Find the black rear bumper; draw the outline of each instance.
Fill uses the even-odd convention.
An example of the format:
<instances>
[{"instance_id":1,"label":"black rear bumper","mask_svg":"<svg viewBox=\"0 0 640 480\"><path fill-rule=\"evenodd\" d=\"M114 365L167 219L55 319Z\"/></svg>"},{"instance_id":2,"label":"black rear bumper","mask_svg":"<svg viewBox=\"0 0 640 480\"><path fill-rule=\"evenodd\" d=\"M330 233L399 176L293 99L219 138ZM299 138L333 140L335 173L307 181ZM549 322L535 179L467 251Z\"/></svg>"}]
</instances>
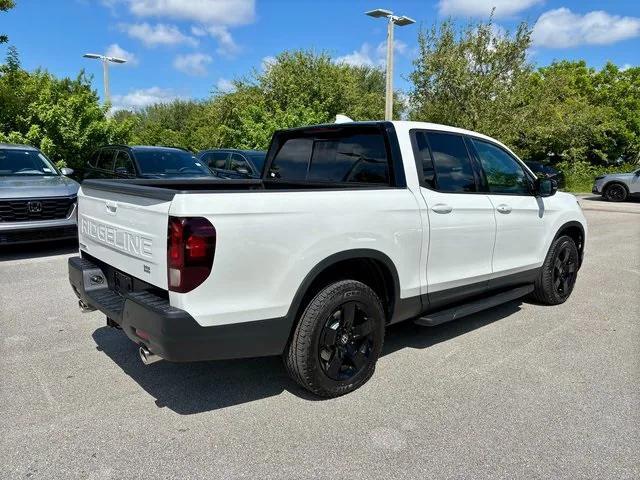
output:
<instances>
[{"instance_id":1,"label":"black rear bumper","mask_svg":"<svg viewBox=\"0 0 640 480\"><path fill-rule=\"evenodd\" d=\"M140 345L145 345L150 351L166 360L177 362L254 357L282 354L288 339L292 323L285 318L279 318L206 327L201 326L185 311L171 306L168 300L150 291L141 291L122 294L110 288L105 275L97 265L82 257L71 257L68 262L70 283L78 298L87 305L100 311L119 325L130 339Z\"/></svg>"}]
</instances>

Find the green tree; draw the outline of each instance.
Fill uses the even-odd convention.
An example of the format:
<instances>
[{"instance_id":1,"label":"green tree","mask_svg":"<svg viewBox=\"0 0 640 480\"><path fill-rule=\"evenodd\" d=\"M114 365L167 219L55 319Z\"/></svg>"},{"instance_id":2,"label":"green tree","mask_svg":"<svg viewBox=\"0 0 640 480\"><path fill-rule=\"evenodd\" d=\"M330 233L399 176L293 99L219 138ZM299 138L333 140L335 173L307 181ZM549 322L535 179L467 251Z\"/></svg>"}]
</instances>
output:
<instances>
[{"instance_id":1,"label":"green tree","mask_svg":"<svg viewBox=\"0 0 640 480\"><path fill-rule=\"evenodd\" d=\"M302 50L281 52L263 71L254 71L250 78L236 80L234 92L215 96L210 106L216 111L221 126L218 141L222 145L233 145L242 148L267 148L274 130L312 124L333 122L337 114L345 114L356 120L375 120L383 118L385 81L382 69L354 66L335 62L328 54ZM401 100L396 97L395 112L398 116L403 108Z\"/></svg>"},{"instance_id":2,"label":"green tree","mask_svg":"<svg viewBox=\"0 0 640 480\"><path fill-rule=\"evenodd\" d=\"M13 0L0 0L0 12L4 12L9 10L15 7L15 1ZM0 34L0 45L1 43L5 43L8 41L8 37L4 34Z\"/></svg>"},{"instance_id":3,"label":"green tree","mask_svg":"<svg viewBox=\"0 0 640 480\"><path fill-rule=\"evenodd\" d=\"M490 19L485 22L469 24L459 32L452 21L448 20L427 30L421 30L418 37L418 55L414 63L414 71L409 75L413 86L410 96L411 110L409 114L411 119L441 123L479 131L506 140L513 138L519 127L519 112L523 106L521 100L522 87L530 75L533 68L527 60L526 53L531 43L530 37L531 31L526 23L521 23L513 34L500 31Z\"/></svg>"},{"instance_id":4,"label":"green tree","mask_svg":"<svg viewBox=\"0 0 640 480\"><path fill-rule=\"evenodd\" d=\"M105 143L128 141L131 120L117 122L107 118L105 108L100 105L97 94L91 87L91 80L82 72L74 79L66 78L58 79L46 71L38 70L29 73L21 69L16 49L10 49L6 62L0 68L0 138L16 143L25 143L38 147L56 162L65 163L75 168L82 167L93 149Z\"/></svg>"}]
</instances>

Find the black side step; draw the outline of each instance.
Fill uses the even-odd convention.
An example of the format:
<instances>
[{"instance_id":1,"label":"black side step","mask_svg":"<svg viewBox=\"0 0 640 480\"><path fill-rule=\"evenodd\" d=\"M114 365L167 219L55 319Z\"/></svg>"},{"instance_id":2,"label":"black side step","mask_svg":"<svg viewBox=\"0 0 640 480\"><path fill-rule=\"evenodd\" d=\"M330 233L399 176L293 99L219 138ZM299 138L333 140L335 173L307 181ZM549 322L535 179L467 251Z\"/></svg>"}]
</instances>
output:
<instances>
[{"instance_id":1,"label":"black side step","mask_svg":"<svg viewBox=\"0 0 640 480\"><path fill-rule=\"evenodd\" d=\"M466 316L473 314L478 312L507 302L525 296L534 290L534 285L526 285L495 294L491 296L443 310L427 314L414 320L414 323L424 326L434 326Z\"/></svg>"}]
</instances>

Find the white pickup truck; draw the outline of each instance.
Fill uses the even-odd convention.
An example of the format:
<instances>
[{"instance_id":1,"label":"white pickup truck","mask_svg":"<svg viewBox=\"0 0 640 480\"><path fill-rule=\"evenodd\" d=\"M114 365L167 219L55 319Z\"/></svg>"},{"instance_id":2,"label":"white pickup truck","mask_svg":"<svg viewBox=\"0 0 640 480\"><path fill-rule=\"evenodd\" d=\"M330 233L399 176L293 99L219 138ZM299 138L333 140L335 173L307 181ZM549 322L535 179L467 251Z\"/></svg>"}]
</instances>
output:
<instances>
[{"instance_id":1,"label":"white pickup truck","mask_svg":"<svg viewBox=\"0 0 640 480\"><path fill-rule=\"evenodd\" d=\"M572 292L583 256L587 227L575 196L557 191L553 180L539 179L504 145L484 135L439 124L401 122L359 122L306 127L275 132L260 180L85 180L78 195L80 256L69 259L69 279L83 309L104 311L109 325L121 328L138 346L143 363L149 364L162 359L175 362L283 355L287 370L298 383L318 395L328 397L349 393L369 380L382 349L386 325L409 319L423 325L437 325L529 294L537 303L562 304Z\"/></svg>"}]
</instances>

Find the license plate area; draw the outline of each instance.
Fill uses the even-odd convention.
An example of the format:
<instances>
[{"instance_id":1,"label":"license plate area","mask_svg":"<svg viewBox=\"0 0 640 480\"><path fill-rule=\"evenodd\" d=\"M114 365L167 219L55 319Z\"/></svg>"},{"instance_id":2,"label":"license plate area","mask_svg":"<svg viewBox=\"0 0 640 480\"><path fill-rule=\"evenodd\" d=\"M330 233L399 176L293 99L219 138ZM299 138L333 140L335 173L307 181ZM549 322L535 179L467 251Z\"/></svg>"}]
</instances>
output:
<instances>
[{"instance_id":1,"label":"license plate area","mask_svg":"<svg viewBox=\"0 0 640 480\"><path fill-rule=\"evenodd\" d=\"M124 294L129 293L133 291L133 285L131 277L122 273L118 271L115 271L114 278L114 289L118 292Z\"/></svg>"}]
</instances>

